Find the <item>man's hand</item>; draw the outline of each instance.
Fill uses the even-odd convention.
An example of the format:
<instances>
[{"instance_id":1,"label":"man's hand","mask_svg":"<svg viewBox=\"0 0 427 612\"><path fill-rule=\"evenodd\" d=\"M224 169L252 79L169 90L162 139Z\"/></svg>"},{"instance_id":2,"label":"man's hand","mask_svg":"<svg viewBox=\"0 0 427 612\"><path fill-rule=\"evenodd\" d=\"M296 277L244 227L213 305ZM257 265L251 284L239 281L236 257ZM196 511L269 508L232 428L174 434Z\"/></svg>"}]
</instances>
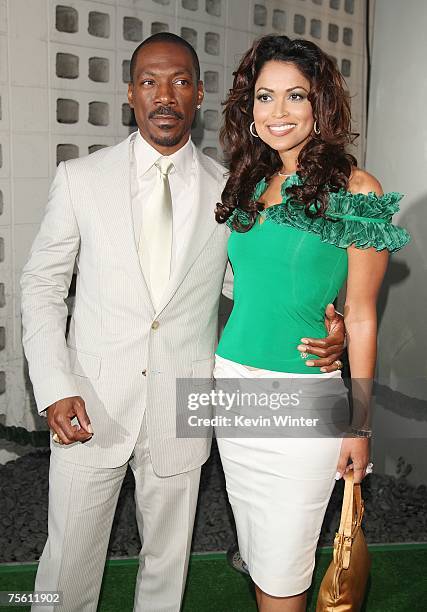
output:
<instances>
[{"instance_id":1,"label":"man's hand","mask_svg":"<svg viewBox=\"0 0 427 612\"><path fill-rule=\"evenodd\" d=\"M333 363L340 359L344 350L345 330L343 316L337 313L333 305L329 304L326 309L325 316L325 325L328 332L328 336L322 339L304 338L301 339L302 344L297 347L301 353L305 353L314 354L320 357L320 359L314 360L309 360L305 362L308 367L320 367L322 372L332 372L338 369L338 364Z\"/></svg>"},{"instance_id":2,"label":"man's hand","mask_svg":"<svg viewBox=\"0 0 427 612\"><path fill-rule=\"evenodd\" d=\"M75 396L62 399L49 406L47 410L47 419L50 430L57 435L61 444L71 444L77 441L81 442L85 442L91 438L93 434L93 430L85 408L85 402L80 396ZM72 425L71 422L74 417L76 417L80 425Z\"/></svg>"}]
</instances>

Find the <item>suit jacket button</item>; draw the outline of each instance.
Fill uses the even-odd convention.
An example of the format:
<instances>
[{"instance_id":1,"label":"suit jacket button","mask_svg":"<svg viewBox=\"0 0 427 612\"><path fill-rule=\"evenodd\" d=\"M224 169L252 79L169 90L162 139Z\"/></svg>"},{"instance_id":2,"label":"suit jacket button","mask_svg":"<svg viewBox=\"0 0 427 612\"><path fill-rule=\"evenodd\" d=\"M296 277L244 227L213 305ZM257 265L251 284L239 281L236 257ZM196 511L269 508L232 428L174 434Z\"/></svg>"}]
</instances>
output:
<instances>
[{"instance_id":1,"label":"suit jacket button","mask_svg":"<svg viewBox=\"0 0 427 612\"><path fill-rule=\"evenodd\" d=\"M147 372L147 371L145 368L142 372L142 375L146 376Z\"/></svg>"},{"instance_id":2,"label":"suit jacket button","mask_svg":"<svg viewBox=\"0 0 427 612\"><path fill-rule=\"evenodd\" d=\"M159 325L159 321L156 320L152 323L151 328L154 330L158 329Z\"/></svg>"}]
</instances>

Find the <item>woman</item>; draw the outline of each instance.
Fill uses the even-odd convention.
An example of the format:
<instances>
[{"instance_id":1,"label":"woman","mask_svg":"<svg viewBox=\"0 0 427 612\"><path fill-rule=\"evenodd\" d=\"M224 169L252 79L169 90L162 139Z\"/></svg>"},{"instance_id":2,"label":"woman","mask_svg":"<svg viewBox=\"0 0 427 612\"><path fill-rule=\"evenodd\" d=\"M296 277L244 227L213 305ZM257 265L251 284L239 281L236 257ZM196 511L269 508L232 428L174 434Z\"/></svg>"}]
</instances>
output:
<instances>
[{"instance_id":1,"label":"woman","mask_svg":"<svg viewBox=\"0 0 427 612\"><path fill-rule=\"evenodd\" d=\"M306 591L311 582L316 547L324 515L336 479L352 468L357 483L366 475L369 456L369 402L376 357L376 300L388 262L388 253L406 245L409 235L389 222L402 196L396 193L384 194L377 179L356 166L356 160L344 150L354 137L350 130L350 109L342 78L331 59L312 42L268 35L256 42L243 58L235 74L233 87L225 104L225 123L221 134L230 158L230 174L215 214L218 222L230 225L229 254L234 273L234 307L218 347L214 378L307 378L307 368L298 351L299 338L309 330L313 337L322 335L324 307L335 299L344 281L348 280L344 314L353 387L354 412L352 434L291 439L287 437L265 438L217 437L231 503L235 517L240 551L256 586L257 603L261 612L306 610ZM318 367L315 375L310 373L310 384L329 376L334 401L343 396L344 386L339 373L323 373ZM326 416L325 399L319 393L310 409Z\"/></svg>"}]
</instances>

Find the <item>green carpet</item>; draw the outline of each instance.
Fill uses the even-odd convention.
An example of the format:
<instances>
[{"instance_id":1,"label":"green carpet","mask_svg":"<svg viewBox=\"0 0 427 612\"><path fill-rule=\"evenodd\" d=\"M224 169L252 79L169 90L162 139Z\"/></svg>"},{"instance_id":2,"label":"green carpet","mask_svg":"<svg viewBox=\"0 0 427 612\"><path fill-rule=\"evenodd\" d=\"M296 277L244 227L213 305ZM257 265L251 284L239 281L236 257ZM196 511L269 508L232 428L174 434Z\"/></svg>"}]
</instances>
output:
<instances>
[{"instance_id":1,"label":"green carpet","mask_svg":"<svg viewBox=\"0 0 427 612\"><path fill-rule=\"evenodd\" d=\"M370 545L372 557L372 570L363 612L424 612L427 608L427 544L397 544L393 545ZM226 562L224 553L194 554L191 559L183 612L256 612L253 590L250 580L231 569ZM106 568L98 612L131 612L135 577L137 569L137 559L109 560ZM36 564L0 564L0 590L7 591L19 590L24 591L32 590L36 568ZM331 548L318 549L317 561L312 586L309 593L309 611L314 612L317 593L322 577L331 558ZM0 606L0 612L11 612L11 607ZM30 607L20 607L21 612L27 611Z\"/></svg>"}]
</instances>

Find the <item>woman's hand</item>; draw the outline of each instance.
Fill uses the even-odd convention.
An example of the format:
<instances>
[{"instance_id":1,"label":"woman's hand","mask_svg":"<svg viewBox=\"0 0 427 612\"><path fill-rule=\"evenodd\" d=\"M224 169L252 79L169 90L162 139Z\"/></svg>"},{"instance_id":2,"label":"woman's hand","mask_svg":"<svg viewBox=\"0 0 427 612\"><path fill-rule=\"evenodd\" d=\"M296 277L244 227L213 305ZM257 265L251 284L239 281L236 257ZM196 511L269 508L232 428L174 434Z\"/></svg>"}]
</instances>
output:
<instances>
[{"instance_id":1,"label":"woman's hand","mask_svg":"<svg viewBox=\"0 0 427 612\"><path fill-rule=\"evenodd\" d=\"M370 448L370 438L354 437L346 437L348 438L343 438L340 455L337 467L337 472L336 479L339 479L352 468L354 472L354 483L360 483L366 474L366 468L369 462ZM350 458L351 464L347 465Z\"/></svg>"}]
</instances>

